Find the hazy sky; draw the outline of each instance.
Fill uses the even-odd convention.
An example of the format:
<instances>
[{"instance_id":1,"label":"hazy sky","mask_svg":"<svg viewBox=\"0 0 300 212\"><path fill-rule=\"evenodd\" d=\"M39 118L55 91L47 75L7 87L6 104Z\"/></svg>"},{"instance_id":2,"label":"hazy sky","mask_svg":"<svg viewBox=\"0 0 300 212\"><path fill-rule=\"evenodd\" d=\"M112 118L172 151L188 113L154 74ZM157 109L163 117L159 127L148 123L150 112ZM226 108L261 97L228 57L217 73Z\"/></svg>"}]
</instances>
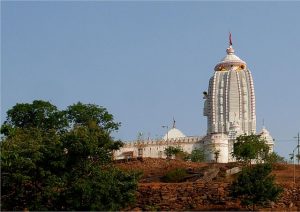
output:
<instances>
[{"instance_id":1,"label":"hazy sky","mask_svg":"<svg viewBox=\"0 0 300 212\"><path fill-rule=\"evenodd\" d=\"M51 1L47 2L1 2L1 124L5 119L7 110L17 103L30 102L36 99L46 100L62 109L76 102L93 103L106 107L123 126L113 136L126 141L136 139L139 132L143 132L145 137L158 138L167 132L161 125L172 125L172 119L175 118L177 128L187 135L204 135L206 131L206 119L203 115L203 106L202 91L207 90L209 78L213 75L213 68L226 54L225 50L228 46L228 32L232 32L233 46L237 55L247 63L253 75L256 95L257 121L257 131L261 130L263 118L267 128L275 139L275 151L287 157L296 145L295 137L300 130L300 52L300 2L202 2L161 2L157 1L141 2L60 2Z\"/></svg>"}]
</instances>

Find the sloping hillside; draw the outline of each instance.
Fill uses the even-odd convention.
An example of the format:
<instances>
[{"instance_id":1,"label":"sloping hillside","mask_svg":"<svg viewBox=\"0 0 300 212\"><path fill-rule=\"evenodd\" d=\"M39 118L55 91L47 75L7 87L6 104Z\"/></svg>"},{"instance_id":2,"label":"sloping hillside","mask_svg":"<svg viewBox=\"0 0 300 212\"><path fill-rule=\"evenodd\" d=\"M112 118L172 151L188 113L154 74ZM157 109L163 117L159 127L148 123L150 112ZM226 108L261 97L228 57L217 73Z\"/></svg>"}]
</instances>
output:
<instances>
[{"instance_id":1,"label":"sloping hillside","mask_svg":"<svg viewBox=\"0 0 300 212\"><path fill-rule=\"evenodd\" d=\"M242 207L239 200L235 200L229 197L228 192L228 188L231 182L236 177L233 175L226 175L226 171L238 165L236 164L223 164L201 163L187 162L179 160L173 160L144 158L145 159L118 163L115 165L124 170L135 170L142 171L143 174L139 184L139 188L137 194L137 204L127 210L219 210L248 210ZM273 173L276 177L276 182L284 187L284 192L281 198L277 203L273 203L263 210L289 210L300 211L300 166L295 166L295 180L296 184L294 184L294 165L277 165ZM187 170L188 174L181 183L166 183L162 182L162 177L168 172L178 168Z\"/></svg>"}]
</instances>

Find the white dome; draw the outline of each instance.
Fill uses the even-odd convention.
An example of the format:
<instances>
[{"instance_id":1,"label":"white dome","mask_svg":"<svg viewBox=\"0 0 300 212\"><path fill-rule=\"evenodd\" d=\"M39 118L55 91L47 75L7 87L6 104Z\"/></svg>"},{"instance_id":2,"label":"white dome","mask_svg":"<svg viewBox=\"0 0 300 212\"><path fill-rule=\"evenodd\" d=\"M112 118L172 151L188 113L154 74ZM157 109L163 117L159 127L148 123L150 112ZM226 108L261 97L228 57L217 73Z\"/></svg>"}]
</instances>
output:
<instances>
[{"instance_id":1,"label":"white dome","mask_svg":"<svg viewBox=\"0 0 300 212\"><path fill-rule=\"evenodd\" d=\"M259 135L261 135L261 137L267 141L267 144L274 144L273 138L272 137L269 132L264 126L263 128Z\"/></svg>"},{"instance_id":2,"label":"white dome","mask_svg":"<svg viewBox=\"0 0 300 212\"><path fill-rule=\"evenodd\" d=\"M186 137L186 135L185 135L179 130L175 128L170 129L167 133L167 134L164 135L163 140L181 138Z\"/></svg>"}]
</instances>

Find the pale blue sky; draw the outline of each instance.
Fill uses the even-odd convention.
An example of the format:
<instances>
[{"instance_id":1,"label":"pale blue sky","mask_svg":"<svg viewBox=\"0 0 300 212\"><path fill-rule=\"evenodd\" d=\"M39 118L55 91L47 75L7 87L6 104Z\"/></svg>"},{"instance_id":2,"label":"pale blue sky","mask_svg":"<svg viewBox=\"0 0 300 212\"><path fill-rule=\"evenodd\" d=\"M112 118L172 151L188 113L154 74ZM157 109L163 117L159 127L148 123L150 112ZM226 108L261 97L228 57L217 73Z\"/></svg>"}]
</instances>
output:
<instances>
[{"instance_id":1,"label":"pale blue sky","mask_svg":"<svg viewBox=\"0 0 300 212\"><path fill-rule=\"evenodd\" d=\"M138 132L143 132L145 137L155 138L163 135L166 131L161 125L171 125L174 116L179 129L187 135L204 135L206 131L206 118L202 116L203 106L202 92L207 89L209 79L212 75L215 64L225 56L228 43L228 31L232 32L233 45L237 55L247 63L253 75L257 102L257 130L261 131L262 119L276 141L275 151L282 155L287 156L297 144L294 138L300 130L300 70L299 66L300 58L300 2L179 2L58 2L1 2L1 123L5 119L7 110L17 103L30 102L36 99L47 100L61 109L78 101L93 103L104 106L114 115L116 120L122 122L122 127L114 136L123 140L132 140L137 138Z\"/></svg>"}]
</instances>

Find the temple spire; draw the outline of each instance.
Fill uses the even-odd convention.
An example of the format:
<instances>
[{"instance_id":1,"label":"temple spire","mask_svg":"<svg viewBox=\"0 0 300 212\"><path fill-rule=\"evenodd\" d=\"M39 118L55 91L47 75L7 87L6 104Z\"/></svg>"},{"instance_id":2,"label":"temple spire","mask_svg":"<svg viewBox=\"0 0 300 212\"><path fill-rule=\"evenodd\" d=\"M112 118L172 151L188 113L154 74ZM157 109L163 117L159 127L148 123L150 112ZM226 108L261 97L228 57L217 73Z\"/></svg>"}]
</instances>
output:
<instances>
[{"instance_id":1,"label":"temple spire","mask_svg":"<svg viewBox=\"0 0 300 212\"><path fill-rule=\"evenodd\" d=\"M176 121L175 120L173 116L173 128L175 128Z\"/></svg>"},{"instance_id":2,"label":"temple spire","mask_svg":"<svg viewBox=\"0 0 300 212\"><path fill-rule=\"evenodd\" d=\"M229 46L226 51L228 55L229 54L231 55L234 54L234 50L232 46L232 36L230 31L229 33Z\"/></svg>"}]
</instances>

